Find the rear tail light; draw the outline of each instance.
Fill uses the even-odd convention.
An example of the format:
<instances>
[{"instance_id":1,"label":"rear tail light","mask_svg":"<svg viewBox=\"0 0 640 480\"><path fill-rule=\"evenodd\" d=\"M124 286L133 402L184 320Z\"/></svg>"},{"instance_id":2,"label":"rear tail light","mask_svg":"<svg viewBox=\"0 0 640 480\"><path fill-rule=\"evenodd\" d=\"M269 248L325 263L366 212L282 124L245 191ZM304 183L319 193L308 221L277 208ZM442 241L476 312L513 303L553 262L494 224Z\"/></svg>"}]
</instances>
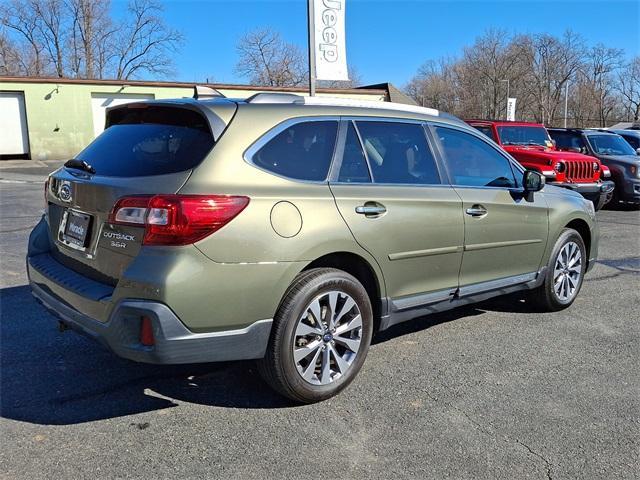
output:
<instances>
[{"instance_id":1,"label":"rear tail light","mask_svg":"<svg viewBox=\"0 0 640 480\"><path fill-rule=\"evenodd\" d=\"M222 228L240 213L249 204L249 198L242 196L210 195L176 195L134 196L124 197L118 200L111 212L109 218L110 223L123 225L144 226L145 230L143 241L143 245L185 245L194 243Z\"/></svg>"}]
</instances>

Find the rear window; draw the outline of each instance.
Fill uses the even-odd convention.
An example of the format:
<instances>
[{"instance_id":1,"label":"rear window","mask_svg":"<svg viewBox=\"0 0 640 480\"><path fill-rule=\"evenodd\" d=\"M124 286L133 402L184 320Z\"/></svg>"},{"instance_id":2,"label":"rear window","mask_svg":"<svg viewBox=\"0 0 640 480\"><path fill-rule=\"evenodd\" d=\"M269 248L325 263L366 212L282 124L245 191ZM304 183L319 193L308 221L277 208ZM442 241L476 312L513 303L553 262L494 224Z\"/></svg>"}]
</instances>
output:
<instances>
[{"instance_id":1,"label":"rear window","mask_svg":"<svg viewBox=\"0 0 640 480\"><path fill-rule=\"evenodd\" d=\"M288 127L272 138L254 154L251 160L253 164L272 173L293 179L309 181L322 181L326 179L333 154L337 130L337 121L303 121Z\"/></svg>"},{"instance_id":2,"label":"rear window","mask_svg":"<svg viewBox=\"0 0 640 480\"><path fill-rule=\"evenodd\" d=\"M121 177L150 176L174 173L192 169L200 163L214 146L214 141L206 119L194 111L170 107L148 107L144 108L125 108L111 113L109 127L76 157L90 164L95 170L97 175Z\"/></svg>"}]
</instances>

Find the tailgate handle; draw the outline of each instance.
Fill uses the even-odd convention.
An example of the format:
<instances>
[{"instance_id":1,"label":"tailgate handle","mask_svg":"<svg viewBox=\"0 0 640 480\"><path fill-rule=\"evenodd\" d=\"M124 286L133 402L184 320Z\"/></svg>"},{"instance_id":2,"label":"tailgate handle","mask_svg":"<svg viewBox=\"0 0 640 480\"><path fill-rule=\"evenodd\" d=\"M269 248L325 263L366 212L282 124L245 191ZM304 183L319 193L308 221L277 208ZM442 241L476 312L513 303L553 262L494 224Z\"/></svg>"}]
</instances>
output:
<instances>
[{"instance_id":1,"label":"tailgate handle","mask_svg":"<svg viewBox=\"0 0 640 480\"><path fill-rule=\"evenodd\" d=\"M374 202L367 202L363 205L355 207L355 213L362 214L366 216L376 216L384 214L387 211L385 206Z\"/></svg>"}]
</instances>

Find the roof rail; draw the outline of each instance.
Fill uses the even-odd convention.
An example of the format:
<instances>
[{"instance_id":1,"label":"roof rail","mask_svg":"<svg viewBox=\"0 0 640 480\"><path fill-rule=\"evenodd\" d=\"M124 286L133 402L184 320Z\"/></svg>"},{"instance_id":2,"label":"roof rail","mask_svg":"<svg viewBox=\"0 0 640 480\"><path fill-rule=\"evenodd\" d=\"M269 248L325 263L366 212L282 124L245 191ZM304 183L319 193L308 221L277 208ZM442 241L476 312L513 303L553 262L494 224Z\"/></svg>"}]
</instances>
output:
<instances>
[{"instance_id":1,"label":"roof rail","mask_svg":"<svg viewBox=\"0 0 640 480\"><path fill-rule=\"evenodd\" d=\"M222 93L215 89L207 86L199 85L194 85L194 93L193 98L197 99L202 98L227 98Z\"/></svg>"},{"instance_id":2,"label":"roof rail","mask_svg":"<svg viewBox=\"0 0 640 480\"><path fill-rule=\"evenodd\" d=\"M388 102L383 102L371 100L359 100L336 97L320 96L310 97L287 93L273 93L258 93L246 99L246 102L252 104L293 104L306 105L337 106L354 107L380 109L419 113L434 116L440 115L439 111L431 108Z\"/></svg>"}]
</instances>

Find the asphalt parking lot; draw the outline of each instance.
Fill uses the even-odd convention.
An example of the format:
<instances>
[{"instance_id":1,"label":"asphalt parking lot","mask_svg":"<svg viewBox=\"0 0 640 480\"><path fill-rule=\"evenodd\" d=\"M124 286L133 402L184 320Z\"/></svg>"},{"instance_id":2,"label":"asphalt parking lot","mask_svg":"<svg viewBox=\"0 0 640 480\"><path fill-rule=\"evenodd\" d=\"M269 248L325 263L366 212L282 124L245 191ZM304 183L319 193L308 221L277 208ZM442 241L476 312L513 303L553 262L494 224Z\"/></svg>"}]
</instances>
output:
<instances>
[{"instance_id":1,"label":"asphalt parking lot","mask_svg":"<svg viewBox=\"0 0 640 480\"><path fill-rule=\"evenodd\" d=\"M553 314L533 313L519 297L500 299L402 324L378 337L356 382L338 397L317 405L295 406L275 395L259 378L251 362L194 366L164 367L137 364L117 358L99 345L74 333L58 333L55 320L34 302L25 283L24 260L27 235L42 211L42 181L48 167L0 170L0 312L0 478L221 478L225 479L306 478L495 478L514 479L637 478L640 474L640 239L640 212L628 210L598 212L601 231L600 261L586 279L580 296L569 310Z\"/></svg>"}]
</instances>

